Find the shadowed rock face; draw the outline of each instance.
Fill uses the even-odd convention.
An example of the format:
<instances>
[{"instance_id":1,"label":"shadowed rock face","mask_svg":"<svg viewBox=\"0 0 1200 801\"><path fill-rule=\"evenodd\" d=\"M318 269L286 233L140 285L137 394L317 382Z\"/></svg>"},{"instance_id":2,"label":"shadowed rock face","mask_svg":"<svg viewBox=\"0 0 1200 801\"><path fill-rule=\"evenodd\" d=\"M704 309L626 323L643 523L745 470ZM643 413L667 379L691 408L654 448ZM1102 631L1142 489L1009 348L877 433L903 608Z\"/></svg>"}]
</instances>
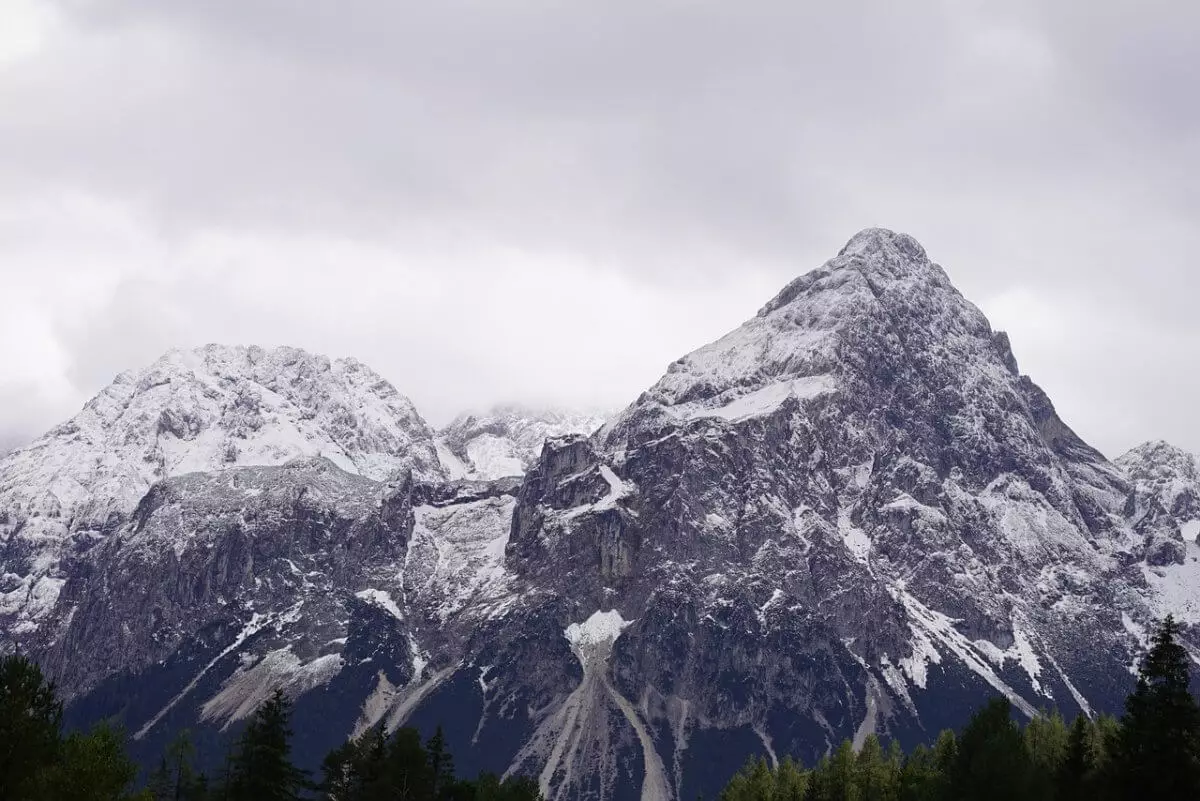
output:
<instances>
[{"instance_id":1,"label":"shadowed rock face","mask_svg":"<svg viewBox=\"0 0 1200 801\"><path fill-rule=\"evenodd\" d=\"M74 720L120 717L148 761L179 726L196 727L205 758L216 760L236 724L271 687L282 686L297 698L297 755L311 765L342 738L376 723L444 727L462 771L518 769L538 777L550 798L675 799L714 793L751 753L813 759L840 740L876 732L910 742L964 722L971 709L1000 692L1022 709L1117 710L1131 680L1128 670L1151 620L1167 611L1200 622L1196 461L1164 444L1144 446L1113 464L1073 434L1043 392L1019 371L1008 344L910 236L872 228L854 237L834 260L793 282L742 327L673 363L661 380L594 434L551 437L520 478L448 481L410 466L386 477L352 473L322 458L178 476L155 485L128 515L64 547L64 586L27 643L71 695ZM176 438L191 431L184 408L164 423Z\"/></svg>"}]
</instances>

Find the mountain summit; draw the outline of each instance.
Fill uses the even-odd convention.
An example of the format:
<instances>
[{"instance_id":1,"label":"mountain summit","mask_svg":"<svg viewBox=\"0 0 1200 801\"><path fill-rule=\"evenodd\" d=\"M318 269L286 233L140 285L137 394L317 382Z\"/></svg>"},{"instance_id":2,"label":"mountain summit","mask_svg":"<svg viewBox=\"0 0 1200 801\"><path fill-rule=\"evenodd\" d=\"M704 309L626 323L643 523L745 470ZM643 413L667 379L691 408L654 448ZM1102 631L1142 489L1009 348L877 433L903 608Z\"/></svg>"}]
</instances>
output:
<instances>
[{"instance_id":1,"label":"mountain summit","mask_svg":"<svg viewBox=\"0 0 1200 801\"><path fill-rule=\"evenodd\" d=\"M962 722L987 697L1002 693L1020 710L1116 711L1133 680L1129 671L1153 619L1169 611L1184 621L1187 646L1200 656L1200 556L1195 459L1165 445L1144 446L1113 464L1071 432L1043 391L1020 372L1008 344L909 235L868 228L823 266L795 280L738 329L674 362L658 382L595 433L495 414L463 418L435 435L390 387L359 366L278 352L174 355L131 388L115 385L92 404L145 412L93 413L0 462L0 550L11 632L70 693L73 720L119 718L150 761L178 727L190 726L215 762L230 731L275 686L296 697L297 757L314 766L329 747L374 725L442 726L461 770L521 771L538 777L546 798L663 801L714 793L749 756L818 758L833 742L877 732L910 743ZM32 513L62 501L57 475L84 475L85 498L118 497L96 513L81 499L64 518ZM142 459L131 473L89 468L110 449Z\"/></svg>"},{"instance_id":2,"label":"mountain summit","mask_svg":"<svg viewBox=\"0 0 1200 801\"><path fill-rule=\"evenodd\" d=\"M440 478L443 472L434 449L433 432L408 400L386 381L355 359L331 360L293 348L234 347L214 344L191 350L173 350L143 370L122 373L73 418L0 460L0 541L7 578L0 590L0 620L7 631L29 631L54 603L65 577L57 569L64 552L83 551L95 540L119 528L155 481L185 473L222 470L251 465L279 465L300 457L322 456L352 473L379 480L405 468L422 477Z\"/></svg>"}]
</instances>

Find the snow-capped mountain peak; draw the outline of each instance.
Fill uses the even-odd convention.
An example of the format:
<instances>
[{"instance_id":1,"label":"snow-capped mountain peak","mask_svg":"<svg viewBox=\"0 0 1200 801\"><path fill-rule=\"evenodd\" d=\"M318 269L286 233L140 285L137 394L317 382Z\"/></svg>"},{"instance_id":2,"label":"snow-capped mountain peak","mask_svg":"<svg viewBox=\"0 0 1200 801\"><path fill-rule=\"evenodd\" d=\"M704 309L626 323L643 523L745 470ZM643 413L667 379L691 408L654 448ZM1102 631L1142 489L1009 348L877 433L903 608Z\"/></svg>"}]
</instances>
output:
<instances>
[{"instance_id":1,"label":"snow-capped mountain peak","mask_svg":"<svg viewBox=\"0 0 1200 801\"><path fill-rule=\"evenodd\" d=\"M1002 385L1015 394L1019 375L1005 335L993 332L984 314L957 291L941 267L929 260L924 250L911 236L873 227L856 234L834 259L792 281L744 325L671 364L660 381L606 427L604 436L619 438L667 420L713 417L735 418L769 412L791 397L803 401L852 390L880 369L939 370L951 363L968 366L967 383Z\"/></svg>"},{"instance_id":2,"label":"snow-capped mountain peak","mask_svg":"<svg viewBox=\"0 0 1200 801\"><path fill-rule=\"evenodd\" d=\"M442 478L431 430L407 398L369 368L354 359L333 360L289 346L271 349L212 344L192 350L174 349L144 369L124 372L90 401L75 417L0 460L0 545L5 551L8 574L0 588L0 621L19 617L27 627L52 603L62 579L55 574L66 539L99 536L131 512L152 483L171 476L251 465L279 465L301 457L323 456L349 472L380 480L403 468L427 478Z\"/></svg>"},{"instance_id":3,"label":"snow-capped mountain peak","mask_svg":"<svg viewBox=\"0 0 1200 801\"><path fill-rule=\"evenodd\" d=\"M1200 457L1183 449L1161 440L1142 443L1118 458L1115 462L1131 474L1136 480L1196 482L1200 480Z\"/></svg>"},{"instance_id":4,"label":"snow-capped mountain peak","mask_svg":"<svg viewBox=\"0 0 1200 801\"><path fill-rule=\"evenodd\" d=\"M1147 530L1156 526L1162 530L1159 536L1169 545L1171 561L1182 562L1184 550L1176 541L1175 531L1185 540L1195 543L1200 532L1200 457L1161 440L1143 443L1116 459L1116 464L1124 470L1136 487L1134 519L1140 527Z\"/></svg>"}]
</instances>

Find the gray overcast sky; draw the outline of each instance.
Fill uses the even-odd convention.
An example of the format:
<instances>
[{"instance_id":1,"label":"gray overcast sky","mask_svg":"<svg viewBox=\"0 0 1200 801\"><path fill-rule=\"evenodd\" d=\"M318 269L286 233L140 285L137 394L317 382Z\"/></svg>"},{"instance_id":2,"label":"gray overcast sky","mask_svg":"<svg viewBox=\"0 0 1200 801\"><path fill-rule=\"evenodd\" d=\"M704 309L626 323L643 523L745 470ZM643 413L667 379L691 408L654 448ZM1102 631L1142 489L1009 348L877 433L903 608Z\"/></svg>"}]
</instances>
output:
<instances>
[{"instance_id":1,"label":"gray overcast sky","mask_svg":"<svg viewBox=\"0 0 1200 801\"><path fill-rule=\"evenodd\" d=\"M742 322L792 277L820 265L860 228L877 225L910 232L1011 338L1022 369L1045 387L1070 425L1111 456L1144 439L1163 438L1200 452L1200 271L1200 3L1096 0L973 2L696 2L648 0L442 0L430 3L353 0L0 0L0 450L64 420L122 369L144 365L172 346L210 342L292 344L332 355L355 355L394 382L436 424L460 410L506 400L620 407L654 381L670 361Z\"/></svg>"}]
</instances>

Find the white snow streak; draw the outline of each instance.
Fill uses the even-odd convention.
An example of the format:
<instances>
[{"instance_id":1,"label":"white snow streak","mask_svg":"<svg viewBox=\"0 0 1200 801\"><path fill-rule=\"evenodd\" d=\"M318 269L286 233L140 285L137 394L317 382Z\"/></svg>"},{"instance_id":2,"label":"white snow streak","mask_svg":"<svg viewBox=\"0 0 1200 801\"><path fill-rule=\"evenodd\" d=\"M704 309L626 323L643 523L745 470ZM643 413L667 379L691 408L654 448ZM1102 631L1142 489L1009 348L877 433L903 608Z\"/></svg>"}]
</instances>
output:
<instances>
[{"instance_id":1,"label":"white snow streak","mask_svg":"<svg viewBox=\"0 0 1200 801\"><path fill-rule=\"evenodd\" d=\"M642 748L645 771L640 795L641 801L670 801L672 796L665 768L649 733L633 704L613 687L607 676L609 658L613 644L629 624L616 609L608 612L597 612L581 623L572 623L563 631L583 669L583 680L549 720L542 725L524 750L546 748L549 752L539 776L539 784L545 798L555 801L574 783L579 751L606 734L599 727L606 716L604 707L609 701L618 708L634 732Z\"/></svg>"},{"instance_id":2,"label":"white snow streak","mask_svg":"<svg viewBox=\"0 0 1200 801\"><path fill-rule=\"evenodd\" d=\"M612 687L606 676L603 681L610 696L618 706L633 729L642 747L645 771L641 790L640 801L669 801L671 794L666 779L665 767L646 728L631 703Z\"/></svg>"},{"instance_id":3,"label":"white snow streak","mask_svg":"<svg viewBox=\"0 0 1200 801\"><path fill-rule=\"evenodd\" d=\"M704 401L681 404L670 408L672 412L686 419L713 417L734 421L767 415L774 412L789 398L810 399L836 390L835 379L829 375L816 375L770 384L762 388L729 400L722 405L716 406L710 404L721 402L726 395Z\"/></svg>"},{"instance_id":4,"label":"white snow streak","mask_svg":"<svg viewBox=\"0 0 1200 801\"><path fill-rule=\"evenodd\" d=\"M943 614L930 610L901 588L892 587L892 591L907 609L917 642L914 643L914 662L917 654L936 663L942 661L931 641L936 640L956 655L963 664L1008 698L1010 702L1028 716L1033 717L1036 713L1036 709L1007 684L987 665L986 658L977 652L973 643L955 629L953 620ZM920 670L922 680L918 685L924 687L925 674L923 664ZM931 659L931 652L938 655L936 659ZM915 672L909 675L916 680Z\"/></svg>"},{"instance_id":5,"label":"white snow streak","mask_svg":"<svg viewBox=\"0 0 1200 801\"><path fill-rule=\"evenodd\" d=\"M322 656L308 663L302 663L289 646L268 653L252 667L240 668L223 685L219 692L202 706L201 717L202 721L223 720L222 731L235 721L248 717L277 689L283 689L294 697L326 683L339 673L344 664L341 655L336 653Z\"/></svg>"},{"instance_id":6,"label":"white snow streak","mask_svg":"<svg viewBox=\"0 0 1200 801\"><path fill-rule=\"evenodd\" d=\"M204 675L219 661L242 645L248 638L263 628L270 621L270 617L254 613L251 619L243 628L232 643L211 660L188 684L185 688L151 719L134 735L134 739L141 739L175 706L194 689Z\"/></svg>"},{"instance_id":7,"label":"white snow streak","mask_svg":"<svg viewBox=\"0 0 1200 801\"><path fill-rule=\"evenodd\" d=\"M844 509L839 512L838 522L839 530L846 548L856 560L869 567L872 544L868 535L859 528L855 527L851 522L849 510Z\"/></svg>"},{"instance_id":8,"label":"white snow streak","mask_svg":"<svg viewBox=\"0 0 1200 801\"><path fill-rule=\"evenodd\" d=\"M1053 656L1048 653L1046 655L1048 660L1058 673L1070 693L1083 712L1090 718L1094 718L1094 714L1091 706L1086 697L1082 695L1074 685Z\"/></svg>"},{"instance_id":9,"label":"white snow streak","mask_svg":"<svg viewBox=\"0 0 1200 801\"><path fill-rule=\"evenodd\" d=\"M857 751L862 749L868 736L877 732L879 704L878 699L881 693L878 683L874 677L868 677L866 700L866 710L862 721L856 730L852 743L853 748Z\"/></svg>"},{"instance_id":10,"label":"white snow streak","mask_svg":"<svg viewBox=\"0 0 1200 801\"><path fill-rule=\"evenodd\" d=\"M599 468L601 474L609 486L609 493L591 508L596 511L612 508L616 505L617 501L631 493L631 486L620 479L609 466L601 464Z\"/></svg>"},{"instance_id":11,"label":"white snow streak","mask_svg":"<svg viewBox=\"0 0 1200 801\"><path fill-rule=\"evenodd\" d=\"M770 760L772 769L778 769L779 763L779 759L774 749L772 739L762 724L756 724L753 728L753 730L760 740Z\"/></svg>"},{"instance_id":12,"label":"white snow streak","mask_svg":"<svg viewBox=\"0 0 1200 801\"><path fill-rule=\"evenodd\" d=\"M391 614L398 620L404 620L404 616L388 592L369 588L356 593L356 597L383 609Z\"/></svg>"}]
</instances>

